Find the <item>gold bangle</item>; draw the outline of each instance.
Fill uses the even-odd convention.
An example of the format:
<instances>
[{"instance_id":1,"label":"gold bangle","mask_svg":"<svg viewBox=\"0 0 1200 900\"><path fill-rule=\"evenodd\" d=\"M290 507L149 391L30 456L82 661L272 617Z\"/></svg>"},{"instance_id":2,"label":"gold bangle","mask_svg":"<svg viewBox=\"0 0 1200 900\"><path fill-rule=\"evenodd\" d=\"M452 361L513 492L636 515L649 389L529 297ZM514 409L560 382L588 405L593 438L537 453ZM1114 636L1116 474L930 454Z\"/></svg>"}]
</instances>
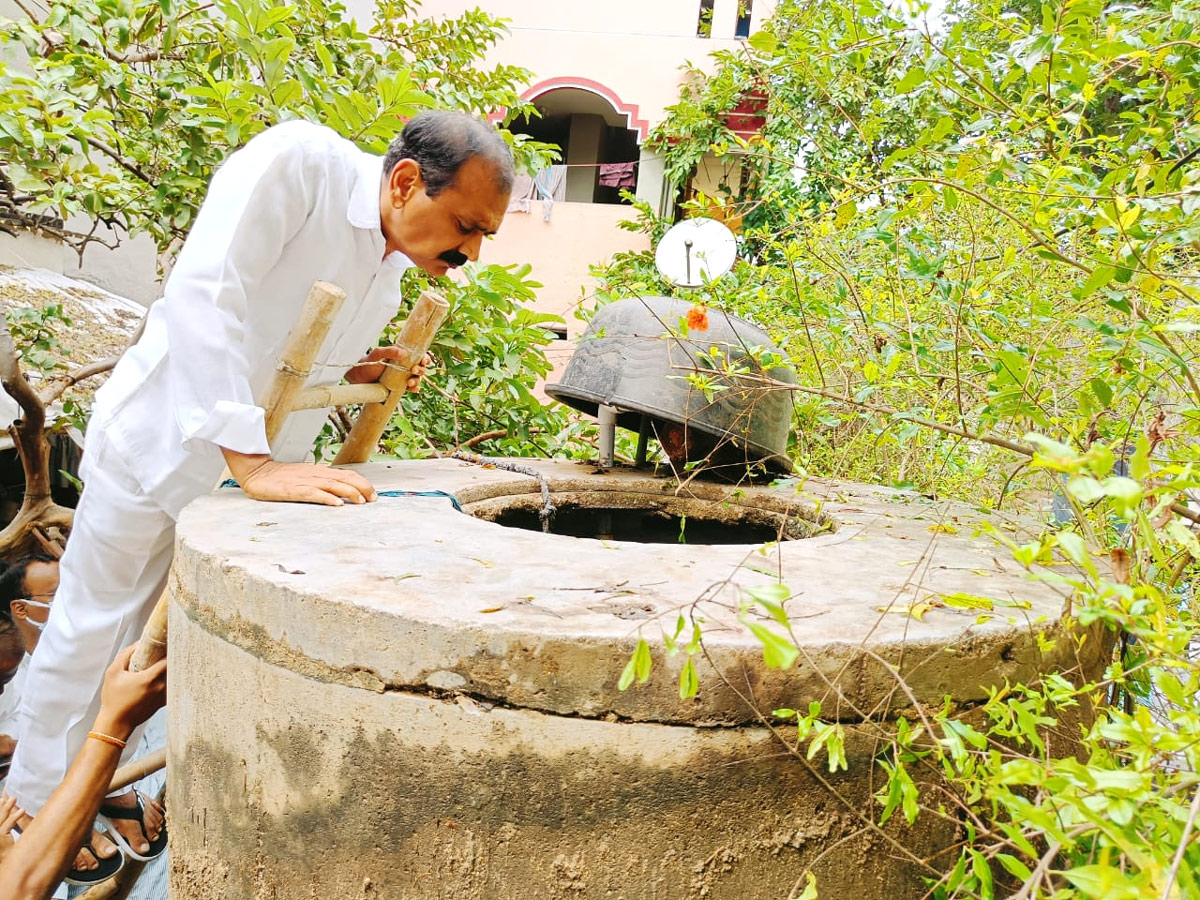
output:
<instances>
[{"instance_id":1,"label":"gold bangle","mask_svg":"<svg viewBox=\"0 0 1200 900\"><path fill-rule=\"evenodd\" d=\"M103 742L122 749L126 748L127 742L107 734L95 731L89 731L86 737Z\"/></svg>"}]
</instances>

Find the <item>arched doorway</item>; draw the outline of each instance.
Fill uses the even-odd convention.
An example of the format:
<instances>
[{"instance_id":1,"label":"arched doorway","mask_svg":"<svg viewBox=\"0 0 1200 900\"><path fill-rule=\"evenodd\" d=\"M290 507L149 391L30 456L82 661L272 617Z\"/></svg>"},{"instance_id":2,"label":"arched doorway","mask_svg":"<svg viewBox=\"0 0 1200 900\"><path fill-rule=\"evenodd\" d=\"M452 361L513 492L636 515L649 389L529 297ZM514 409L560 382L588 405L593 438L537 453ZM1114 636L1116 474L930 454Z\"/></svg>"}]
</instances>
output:
<instances>
[{"instance_id":1,"label":"arched doorway","mask_svg":"<svg viewBox=\"0 0 1200 900\"><path fill-rule=\"evenodd\" d=\"M567 167L565 200L573 202L612 204L626 203L621 196L621 189L636 190L641 146L649 124L639 118L636 105L623 103L617 95L603 85L589 79L560 77L541 82L525 92L522 98L533 101L541 117L521 117L512 122L508 128L537 140L556 144L562 148L563 162Z\"/></svg>"}]
</instances>

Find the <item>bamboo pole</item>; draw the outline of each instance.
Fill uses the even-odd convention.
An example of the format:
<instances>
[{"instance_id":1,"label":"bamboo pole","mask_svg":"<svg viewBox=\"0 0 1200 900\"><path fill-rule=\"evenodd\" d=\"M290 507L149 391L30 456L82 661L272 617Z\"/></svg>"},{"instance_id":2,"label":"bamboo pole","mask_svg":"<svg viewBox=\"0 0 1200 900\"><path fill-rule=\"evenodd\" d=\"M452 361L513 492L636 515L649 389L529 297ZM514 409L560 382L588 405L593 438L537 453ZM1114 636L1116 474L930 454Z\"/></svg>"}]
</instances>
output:
<instances>
[{"instance_id":1,"label":"bamboo pole","mask_svg":"<svg viewBox=\"0 0 1200 900\"><path fill-rule=\"evenodd\" d=\"M366 462L373 451L406 389L410 369L422 359L449 310L449 306L445 299L430 291L424 291L406 320L396 343L402 353L392 366L387 367L379 382L390 391L385 402L367 405L363 408L334 461L334 465L352 464Z\"/></svg>"},{"instance_id":2,"label":"bamboo pole","mask_svg":"<svg viewBox=\"0 0 1200 900\"><path fill-rule=\"evenodd\" d=\"M266 436L269 445L275 441L289 413L294 409L293 402L311 372L313 362L346 297L345 291L327 282L318 281L313 284L299 319L291 331L278 361L275 374L261 405L266 412Z\"/></svg>"},{"instance_id":3,"label":"bamboo pole","mask_svg":"<svg viewBox=\"0 0 1200 900\"><path fill-rule=\"evenodd\" d=\"M268 443L274 442L293 407L291 406L311 372L313 362L346 297L344 290L328 282L316 281L311 288L300 316L290 333L276 366L276 370L261 406L265 409L265 424ZM156 603L130 664L132 671L142 670L167 656L167 594L165 590Z\"/></svg>"},{"instance_id":4,"label":"bamboo pole","mask_svg":"<svg viewBox=\"0 0 1200 900\"><path fill-rule=\"evenodd\" d=\"M110 792L126 787L165 767L166 753L164 748L137 759L117 769L110 783Z\"/></svg>"},{"instance_id":5,"label":"bamboo pole","mask_svg":"<svg viewBox=\"0 0 1200 900\"><path fill-rule=\"evenodd\" d=\"M304 391L304 384L311 372L313 362L347 295L334 284L318 281L311 288L299 319L290 332L262 405L265 411L265 428L269 445L277 437L288 415L296 409L338 404L311 403L313 399L350 395L346 390L327 391L322 395L319 390ZM167 656L168 592L164 590L155 605L130 664L131 670L140 671ZM117 875L82 894L80 900L125 900L145 865L131 858ZM165 749L117 769L109 790L118 790L163 767L166 759ZM358 386L369 390L357 392L358 400L339 400L340 403L386 400L388 387L381 392L380 385ZM427 339L415 358L420 358L429 345ZM445 314L444 310L431 329L436 330ZM401 337L408 333L407 321ZM311 402L303 407L298 402ZM159 802L164 794L160 789Z\"/></svg>"},{"instance_id":6,"label":"bamboo pole","mask_svg":"<svg viewBox=\"0 0 1200 900\"><path fill-rule=\"evenodd\" d=\"M130 671L142 671L167 656L167 635L168 591L164 590L153 608L150 618L144 627L138 646L130 660Z\"/></svg>"},{"instance_id":7,"label":"bamboo pole","mask_svg":"<svg viewBox=\"0 0 1200 900\"><path fill-rule=\"evenodd\" d=\"M384 385L377 382L364 384L320 385L302 389L296 394L291 407L291 411L328 408L357 404L370 404L384 402L390 393Z\"/></svg>"}]
</instances>

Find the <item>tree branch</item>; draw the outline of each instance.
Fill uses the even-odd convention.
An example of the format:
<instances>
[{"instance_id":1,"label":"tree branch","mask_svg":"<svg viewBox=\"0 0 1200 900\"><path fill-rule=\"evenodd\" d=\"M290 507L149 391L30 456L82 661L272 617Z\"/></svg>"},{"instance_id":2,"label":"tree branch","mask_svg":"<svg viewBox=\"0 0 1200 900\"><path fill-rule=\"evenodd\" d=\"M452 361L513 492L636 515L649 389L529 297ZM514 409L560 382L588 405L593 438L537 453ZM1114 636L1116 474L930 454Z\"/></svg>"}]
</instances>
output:
<instances>
[{"instance_id":1,"label":"tree branch","mask_svg":"<svg viewBox=\"0 0 1200 900\"><path fill-rule=\"evenodd\" d=\"M82 366L67 374L52 379L45 382L37 393L42 402L47 405L54 402L67 390L79 382L91 377L108 372L116 365L121 356L117 355L108 357Z\"/></svg>"},{"instance_id":2,"label":"tree branch","mask_svg":"<svg viewBox=\"0 0 1200 900\"><path fill-rule=\"evenodd\" d=\"M21 371L16 349L10 334L6 317L0 312L0 382L5 390L20 406L23 415L8 428L21 459L25 477L25 506L50 497L49 473L47 464L48 448L44 434L45 418L45 407L40 398Z\"/></svg>"},{"instance_id":3,"label":"tree branch","mask_svg":"<svg viewBox=\"0 0 1200 900\"><path fill-rule=\"evenodd\" d=\"M44 426L45 418L45 408L39 396L21 372L16 349L9 331L6 316L0 311L0 384L4 389L19 405L23 414L21 428L34 424L39 433Z\"/></svg>"},{"instance_id":4,"label":"tree branch","mask_svg":"<svg viewBox=\"0 0 1200 900\"><path fill-rule=\"evenodd\" d=\"M47 381L37 393L43 404L48 405L58 399L67 389L88 378L110 371L117 363L126 350L137 342L142 335L146 326L146 316L143 316L137 327L130 336L120 354L112 356L83 365L66 374Z\"/></svg>"},{"instance_id":5,"label":"tree branch","mask_svg":"<svg viewBox=\"0 0 1200 900\"><path fill-rule=\"evenodd\" d=\"M1162 896L1162 900L1169 900L1176 877L1200 809L1200 789L1196 789L1185 826L1179 845L1174 855Z\"/></svg>"},{"instance_id":6,"label":"tree branch","mask_svg":"<svg viewBox=\"0 0 1200 900\"><path fill-rule=\"evenodd\" d=\"M508 433L508 429L498 429L481 433L469 439L462 444L462 448L472 448L485 441L506 436Z\"/></svg>"},{"instance_id":7,"label":"tree branch","mask_svg":"<svg viewBox=\"0 0 1200 900\"><path fill-rule=\"evenodd\" d=\"M976 441L1010 450L1029 458L1034 457L1034 447L997 436L972 432L964 428L957 427L899 411L891 408L863 402L833 392L805 386L779 383L779 387L798 392L815 395L882 415L901 418L919 425L969 440ZM1195 512L1184 503L1174 503L1168 508L1175 514L1200 525L1200 513Z\"/></svg>"},{"instance_id":8,"label":"tree branch","mask_svg":"<svg viewBox=\"0 0 1200 900\"><path fill-rule=\"evenodd\" d=\"M122 154L98 138L88 137L87 143L111 158L116 163L129 172L148 184L152 183L151 179L140 167L126 159Z\"/></svg>"}]
</instances>

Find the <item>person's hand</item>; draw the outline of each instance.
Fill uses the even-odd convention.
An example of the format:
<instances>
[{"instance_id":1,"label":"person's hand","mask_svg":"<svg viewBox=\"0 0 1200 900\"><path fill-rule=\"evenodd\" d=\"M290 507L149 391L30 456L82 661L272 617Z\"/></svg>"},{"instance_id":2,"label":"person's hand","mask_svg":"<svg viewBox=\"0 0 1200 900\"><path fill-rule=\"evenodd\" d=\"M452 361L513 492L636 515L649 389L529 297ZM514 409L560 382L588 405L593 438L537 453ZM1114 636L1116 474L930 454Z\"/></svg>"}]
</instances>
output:
<instances>
[{"instance_id":1,"label":"person's hand","mask_svg":"<svg viewBox=\"0 0 1200 900\"><path fill-rule=\"evenodd\" d=\"M353 471L306 463L281 463L271 460L269 456L245 454L222 448L225 459L231 473L247 496L257 500L281 502L300 502L339 506L347 502L358 504L375 500L378 496L371 484L362 476Z\"/></svg>"},{"instance_id":2,"label":"person's hand","mask_svg":"<svg viewBox=\"0 0 1200 900\"><path fill-rule=\"evenodd\" d=\"M17 746L17 742L15 738L6 734L0 734L0 764L3 764L6 759L12 756Z\"/></svg>"},{"instance_id":3,"label":"person's hand","mask_svg":"<svg viewBox=\"0 0 1200 900\"><path fill-rule=\"evenodd\" d=\"M377 347L346 373L345 380L353 384L370 383L378 381L386 370L386 363L397 361L405 354L401 347L391 346ZM427 352L416 365L412 366L406 384L406 390L413 392L419 391L421 380L432 363L432 356Z\"/></svg>"},{"instance_id":4,"label":"person's hand","mask_svg":"<svg viewBox=\"0 0 1200 900\"><path fill-rule=\"evenodd\" d=\"M3 791L0 795L0 835L10 833L13 827L19 825L25 814L24 810L17 806L16 796L9 795Z\"/></svg>"},{"instance_id":5,"label":"person's hand","mask_svg":"<svg viewBox=\"0 0 1200 900\"><path fill-rule=\"evenodd\" d=\"M259 466L239 476L234 473L244 493L257 500L283 502L300 502L339 506L347 502L359 504L376 500L377 494L370 482L356 472L317 464L297 463L280 463L266 458Z\"/></svg>"},{"instance_id":6,"label":"person's hand","mask_svg":"<svg viewBox=\"0 0 1200 900\"><path fill-rule=\"evenodd\" d=\"M129 671L129 664L137 645L136 643L123 649L109 666L105 674L101 690L101 703L94 730L123 740L127 739L134 729L165 705L167 660L163 659L141 671Z\"/></svg>"}]
</instances>

